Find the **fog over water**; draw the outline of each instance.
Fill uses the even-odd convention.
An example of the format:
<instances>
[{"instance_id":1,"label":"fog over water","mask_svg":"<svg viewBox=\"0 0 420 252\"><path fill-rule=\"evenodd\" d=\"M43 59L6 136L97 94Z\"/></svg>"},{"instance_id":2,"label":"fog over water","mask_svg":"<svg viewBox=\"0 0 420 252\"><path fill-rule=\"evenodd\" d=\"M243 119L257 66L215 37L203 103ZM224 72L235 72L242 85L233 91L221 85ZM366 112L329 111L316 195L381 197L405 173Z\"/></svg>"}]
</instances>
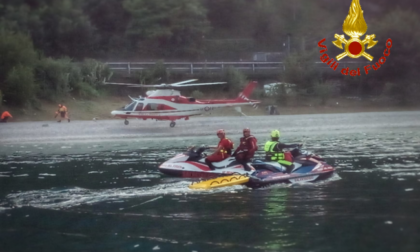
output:
<instances>
[{"instance_id":1,"label":"fog over water","mask_svg":"<svg viewBox=\"0 0 420 252\"><path fill-rule=\"evenodd\" d=\"M420 134L420 112L403 112L244 117L204 117L192 118L188 121L177 121L176 128L169 128L167 121L132 121L126 127L121 120L95 121L78 121L60 124L51 122L9 123L0 125L0 243L7 251L272 251L417 251L420 247ZM249 127L258 140L260 149L256 156L263 156L262 147L272 129L280 129L284 143L304 143L304 148L321 156L338 170L329 180L308 184L276 185L252 191L243 185L209 190L189 190L188 185L195 179L175 178L160 174L157 168L159 164L192 145L213 145L217 143L216 130L223 127L237 146L243 127Z\"/></svg>"}]
</instances>

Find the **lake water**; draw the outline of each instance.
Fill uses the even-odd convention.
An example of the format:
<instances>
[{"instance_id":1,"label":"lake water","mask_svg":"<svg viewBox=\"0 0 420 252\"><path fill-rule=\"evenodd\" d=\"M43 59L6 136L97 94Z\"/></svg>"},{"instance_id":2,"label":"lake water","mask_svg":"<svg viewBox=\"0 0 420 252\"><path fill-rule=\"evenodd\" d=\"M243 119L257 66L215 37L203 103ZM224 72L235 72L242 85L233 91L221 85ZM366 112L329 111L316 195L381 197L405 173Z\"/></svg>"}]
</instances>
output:
<instances>
[{"instance_id":1,"label":"lake water","mask_svg":"<svg viewBox=\"0 0 420 252\"><path fill-rule=\"evenodd\" d=\"M288 252L319 251L367 251L371 252L396 251L420 251L420 127L416 124L393 125L382 123L352 130L351 122L333 133L318 125L311 135L309 120L304 138L296 133L288 135L283 132L283 140L288 143L305 142L304 148L325 158L327 162L338 169L332 179L312 184L277 185L256 190L238 186L202 191L189 190L188 185L194 180L169 177L158 172L157 165L178 153L183 152L190 144L216 144L217 137L193 137L166 144L170 138L147 142L110 141L100 142L23 143L2 145L0 161L0 251L189 251L284 251ZM261 145L266 139L266 134L256 133ZM412 118L413 114L406 114L408 119L420 121ZM239 135L231 138L237 143ZM349 118L345 114L334 117ZM395 122L395 118L389 116L390 122ZM332 125L325 123L326 129Z\"/></svg>"}]
</instances>

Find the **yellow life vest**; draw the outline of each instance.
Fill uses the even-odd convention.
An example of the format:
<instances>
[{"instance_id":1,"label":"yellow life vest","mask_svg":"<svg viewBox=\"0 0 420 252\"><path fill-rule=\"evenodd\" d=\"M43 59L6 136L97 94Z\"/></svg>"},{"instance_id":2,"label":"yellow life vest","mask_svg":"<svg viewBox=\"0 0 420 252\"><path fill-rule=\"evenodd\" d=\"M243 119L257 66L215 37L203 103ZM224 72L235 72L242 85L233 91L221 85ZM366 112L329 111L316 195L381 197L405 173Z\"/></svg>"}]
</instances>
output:
<instances>
[{"instance_id":1,"label":"yellow life vest","mask_svg":"<svg viewBox=\"0 0 420 252\"><path fill-rule=\"evenodd\" d=\"M285 160L285 156L283 152L279 151L274 151L274 147L280 142L274 141L267 141L264 147L264 151L266 152L266 160L269 161L276 161L281 164L287 165L291 165L292 163L292 162Z\"/></svg>"}]
</instances>

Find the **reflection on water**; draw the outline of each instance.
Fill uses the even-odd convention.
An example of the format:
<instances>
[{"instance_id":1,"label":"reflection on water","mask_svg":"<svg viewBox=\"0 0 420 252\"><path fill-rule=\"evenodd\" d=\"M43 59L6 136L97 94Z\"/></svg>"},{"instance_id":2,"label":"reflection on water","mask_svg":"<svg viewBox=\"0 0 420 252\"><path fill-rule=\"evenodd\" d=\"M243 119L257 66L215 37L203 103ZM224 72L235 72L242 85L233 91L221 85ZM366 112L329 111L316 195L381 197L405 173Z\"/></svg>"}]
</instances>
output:
<instances>
[{"instance_id":1,"label":"reflection on water","mask_svg":"<svg viewBox=\"0 0 420 252\"><path fill-rule=\"evenodd\" d=\"M419 232L420 220L420 134L413 132L373 132L367 133L328 136L322 135L304 137L305 148L326 158L327 162L337 168L337 174L327 181L312 184L276 185L252 191L242 185L211 190L191 190L187 187L194 179L174 178L160 174L157 170L158 164L184 150L186 146L172 147L164 150L150 146L132 147L128 146L115 150L103 144L101 149L82 154L71 154L74 146L63 145L69 153L48 155L38 152L46 146L40 145L23 147L12 155L3 156L0 161L0 242L10 251L27 251L35 246L42 251L265 251L417 251L420 246ZM290 138L285 142L294 142L302 140Z\"/></svg>"}]
</instances>

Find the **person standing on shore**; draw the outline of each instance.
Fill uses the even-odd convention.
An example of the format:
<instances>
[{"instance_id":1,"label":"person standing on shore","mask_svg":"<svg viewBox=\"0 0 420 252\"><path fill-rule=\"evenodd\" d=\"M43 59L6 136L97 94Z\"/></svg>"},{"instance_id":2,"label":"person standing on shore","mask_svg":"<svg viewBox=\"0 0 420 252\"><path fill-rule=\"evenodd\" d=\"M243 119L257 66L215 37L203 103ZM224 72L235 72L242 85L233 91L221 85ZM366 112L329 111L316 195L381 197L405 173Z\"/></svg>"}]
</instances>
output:
<instances>
[{"instance_id":1,"label":"person standing on shore","mask_svg":"<svg viewBox=\"0 0 420 252\"><path fill-rule=\"evenodd\" d=\"M55 119L59 114L60 116L60 120L56 121L59 122L61 122L61 118L62 119L67 119L69 123L70 121L70 120L68 116L68 112L67 107L62 104L58 104L58 109L55 114Z\"/></svg>"},{"instance_id":2,"label":"person standing on shore","mask_svg":"<svg viewBox=\"0 0 420 252\"><path fill-rule=\"evenodd\" d=\"M11 114L7 111L4 111L1 115L0 119L0 123L7 123L7 121L11 118L13 118Z\"/></svg>"}]
</instances>

